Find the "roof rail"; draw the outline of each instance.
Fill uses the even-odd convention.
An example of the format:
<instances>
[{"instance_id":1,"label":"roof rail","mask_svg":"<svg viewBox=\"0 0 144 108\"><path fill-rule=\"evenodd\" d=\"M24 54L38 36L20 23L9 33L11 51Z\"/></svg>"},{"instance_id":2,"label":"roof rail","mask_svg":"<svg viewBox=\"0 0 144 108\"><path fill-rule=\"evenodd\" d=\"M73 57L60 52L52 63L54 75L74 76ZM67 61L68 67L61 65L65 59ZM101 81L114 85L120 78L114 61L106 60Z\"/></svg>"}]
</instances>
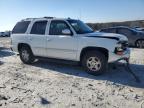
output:
<instances>
[{"instance_id":1,"label":"roof rail","mask_svg":"<svg viewBox=\"0 0 144 108\"><path fill-rule=\"evenodd\" d=\"M26 20L33 19L38 19L36 18L26 18Z\"/></svg>"},{"instance_id":2,"label":"roof rail","mask_svg":"<svg viewBox=\"0 0 144 108\"><path fill-rule=\"evenodd\" d=\"M41 17L43 18L52 19L56 17L54 17ZM26 18L26 20L33 19L40 19L38 18Z\"/></svg>"},{"instance_id":3,"label":"roof rail","mask_svg":"<svg viewBox=\"0 0 144 108\"><path fill-rule=\"evenodd\" d=\"M56 17L48 17L46 16L42 18L52 19Z\"/></svg>"}]
</instances>

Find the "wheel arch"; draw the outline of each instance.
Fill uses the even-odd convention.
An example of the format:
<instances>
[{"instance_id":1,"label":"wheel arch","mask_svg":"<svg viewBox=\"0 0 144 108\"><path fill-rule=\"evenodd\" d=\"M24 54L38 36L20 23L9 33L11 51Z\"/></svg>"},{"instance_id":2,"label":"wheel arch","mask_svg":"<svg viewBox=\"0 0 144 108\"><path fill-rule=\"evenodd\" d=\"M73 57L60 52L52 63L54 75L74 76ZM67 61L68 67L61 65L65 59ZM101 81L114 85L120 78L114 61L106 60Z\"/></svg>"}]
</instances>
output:
<instances>
[{"instance_id":1,"label":"wheel arch","mask_svg":"<svg viewBox=\"0 0 144 108\"><path fill-rule=\"evenodd\" d=\"M82 49L80 55L80 61L81 63L83 56L87 53L85 52L92 51L99 51L105 55L108 61L109 56L109 52L106 48L98 47L86 47Z\"/></svg>"},{"instance_id":2,"label":"wheel arch","mask_svg":"<svg viewBox=\"0 0 144 108\"><path fill-rule=\"evenodd\" d=\"M135 43L139 40L144 40L144 38L140 38L136 39Z\"/></svg>"},{"instance_id":3,"label":"wheel arch","mask_svg":"<svg viewBox=\"0 0 144 108\"><path fill-rule=\"evenodd\" d=\"M18 47L18 52L20 52L20 49L23 47L28 47L32 52L32 50L29 44L25 43L19 43L17 49Z\"/></svg>"},{"instance_id":4,"label":"wheel arch","mask_svg":"<svg viewBox=\"0 0 144 108\"><path fill-rule=\"evenodd\" d=\"M144 38L139 38L135 41L134 45L136 46L137 42L140 40L144 40Z\"/></svg>"}]
</instances>

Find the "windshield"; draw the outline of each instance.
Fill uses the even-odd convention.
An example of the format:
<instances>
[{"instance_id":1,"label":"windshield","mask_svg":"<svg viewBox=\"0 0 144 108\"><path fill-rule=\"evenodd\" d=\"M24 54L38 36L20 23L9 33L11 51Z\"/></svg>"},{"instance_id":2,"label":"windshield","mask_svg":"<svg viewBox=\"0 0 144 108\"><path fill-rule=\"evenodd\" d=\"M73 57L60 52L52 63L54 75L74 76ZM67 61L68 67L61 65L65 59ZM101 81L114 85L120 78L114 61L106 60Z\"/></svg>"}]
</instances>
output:
<instances>
[{"instance_id":1,"label":"windshield","mask_svg":"<svg viewBox=\"0 0 144 108\"><path fill-rule=\"evenodd\" d=\"M81 21L79 20L67 20L71 25L78 35L79 34L92 33L93 31L90 27Z\"/></svg>"}]
</instances>

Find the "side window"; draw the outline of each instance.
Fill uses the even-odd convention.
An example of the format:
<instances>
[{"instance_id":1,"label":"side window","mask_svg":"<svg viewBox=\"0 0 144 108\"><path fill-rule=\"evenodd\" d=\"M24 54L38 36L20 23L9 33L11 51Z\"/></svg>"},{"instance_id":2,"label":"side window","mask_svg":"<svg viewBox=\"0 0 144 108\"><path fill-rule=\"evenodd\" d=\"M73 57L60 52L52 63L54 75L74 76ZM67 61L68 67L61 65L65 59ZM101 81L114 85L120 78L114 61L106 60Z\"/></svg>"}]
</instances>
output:
<instances>
[{"instance_id":1,"label":"side window","mask_svg":"<svg viewBox=\"0 0 144 108\"><path fill-rule=\"evenodd\" d=\"M44 35L45 33L47 22L48 21L38 21L34 23L31 30L30 34L33 34Z\"/></svg>"},{"instance_id":2,"label":"side window","mask_svg":"<svg viewBox=\"0 0 144 108\"><path fill-rule=\"evenodd\" d=\"M116 33L116 29L112 28L108 30L108 33Z\"/></svg>"},{"instance_id":3,"label":"side window","mask_svg":"<svg viewBox=\"0 0 144 108\"><path fill-rule=\"evenodd\" d=\"M18 34L19 33L25 33L30 23L30 21L21 21L23 22L18 22L15 26L12 31L12 33Z\"/></svg>"},{"instance_id":4,"label":"side window","mask_svg":"<svg viewBox=\"0 0 144 108\"><path fill-rule=\"evenodd\" d=\"M62 31L66 29L69 29L70 31L70 28L66 22L62 21L52 21L50 25L49 35L63 35ZM72 33L72 32L71 31L71 33Z\"/></svg>"},{"instance_id":5,"label":"side window","mask_svg":"<svg viewBox=\"0 0 144 108\"><path fill-rule=\"evenodd\" d=\"M132 31L128 29L123 28L119 28L121 29L118 29L118 34L120 34L128 36L132 34Z\"/></svg>"},{"instance_id":6,"label":"side window","mask_svg":"<svg viewBox=\"0 0 144 108\"><path fill-rule=\"evenodd\" d=\"M107 32L107 29L101 29L100 32Z\"/></svg>"},{"instance_id":7,"label":"side window","mask_svg":"<svg viewBox=\"0 0 144 108\"><path fill-rule=\"evenodd\" d=\"M112 33L116 33L116 29L112 28L108 28L110 29L102 29L101 32Z\"/></svg>"}]
</instances>

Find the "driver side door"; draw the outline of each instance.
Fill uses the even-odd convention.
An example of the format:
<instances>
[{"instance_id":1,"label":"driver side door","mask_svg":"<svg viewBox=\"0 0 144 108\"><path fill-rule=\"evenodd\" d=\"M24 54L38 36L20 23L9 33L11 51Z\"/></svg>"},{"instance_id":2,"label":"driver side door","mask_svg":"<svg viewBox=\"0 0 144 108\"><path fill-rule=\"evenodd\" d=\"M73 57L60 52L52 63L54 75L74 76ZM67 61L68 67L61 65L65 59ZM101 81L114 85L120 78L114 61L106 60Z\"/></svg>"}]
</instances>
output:
<instances>
[{"instance_id":1,"label":"driver side door","mask_svg":"<svg viewBox=\"0 0 144 108\"><path fill-rule=\"evenodd\" d=\"M47 39L46 52L48 57L62 59L71 60L75 60L76 58L78 45L78 41L76 37L74 36L72 31L66 21L60 20L52 20L50 24L49 31L49 35L47 35ZM71 34L67 35L69 34L63 34L62 31L68 29L71 31Z\"/></svg>"}]
</instances>

